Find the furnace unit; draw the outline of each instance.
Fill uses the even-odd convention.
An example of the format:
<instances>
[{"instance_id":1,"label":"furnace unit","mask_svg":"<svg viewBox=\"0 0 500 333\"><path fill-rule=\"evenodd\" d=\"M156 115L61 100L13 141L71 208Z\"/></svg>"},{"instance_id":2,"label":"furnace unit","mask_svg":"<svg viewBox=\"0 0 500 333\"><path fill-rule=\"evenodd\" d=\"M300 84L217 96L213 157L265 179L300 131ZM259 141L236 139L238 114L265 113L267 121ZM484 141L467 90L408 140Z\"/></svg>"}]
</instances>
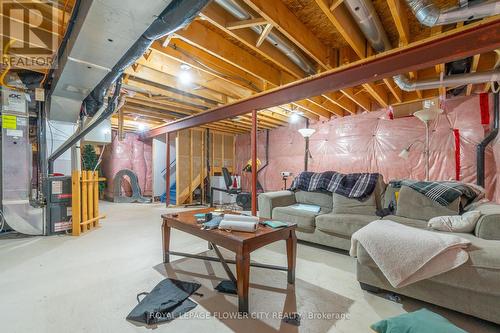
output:
<instances>
[{"instance_id":1,"label":"furnace unit","mask_svg":"<svg viewBox=\"0 0 500 333\"><path fill-rule=\"evenodd\" d=\"M72 182L70 176L50 176L47 180L47 227L46 234L48 235L69 231L72 227Z\"/></svg>"}]
</instances>

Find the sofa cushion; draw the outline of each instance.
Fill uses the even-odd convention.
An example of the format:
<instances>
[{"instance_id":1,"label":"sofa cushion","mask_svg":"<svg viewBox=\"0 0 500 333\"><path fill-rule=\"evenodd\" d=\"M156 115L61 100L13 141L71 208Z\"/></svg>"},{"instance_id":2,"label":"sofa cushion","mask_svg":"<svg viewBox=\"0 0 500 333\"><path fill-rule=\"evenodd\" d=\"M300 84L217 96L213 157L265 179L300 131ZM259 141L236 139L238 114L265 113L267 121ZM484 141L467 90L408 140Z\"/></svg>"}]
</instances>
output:
<instances>
[{"instance_id":1,"label":"sofa cushion","mask_svg":"<svg viewBox=\"0 0 500 333\"><path fill-rule=\"evenodd\" d=\"M276 191L272 192L261 193L258 197L258 201L259 217L266 218L272 218L272 210L276 207L284 206L288 206L296 203L295 198L295 193L291 191Z\"/></svg>"},{"instance_id":2,"label":"sofa cushion","mask_svg":"<svg viewBox=\"0 0 500 333\"><path fill-rule=\"evenodd\" d=\"M295 192L295 199L297 203L316 205L321 207L320 213L323 214L331 212L332 208L332 196L330 193L314 192L300 191Z\"/></svg>"},{"instance_id":3,"label":"sofa cushion","mask_svg":"<svg viewBox=\"0 0 500 333\"><path fill-rule=\"evenodd\" d=\"M346 197L339 194L334 193L332 194L333 202L332 213L339 214L351 214L372 215L376 215L376 211L383 207L383 197L385 192L386 186L383 179L383 175L379 175L375 188L372 194L368 197L361 201L361 200Z\"/></svg>"},{"instance_id":4,"label":"sofa cushion","mask_svg":"<svg viewBox=\"0 0 500 333\"><path fill-rule=\"evenodd\" d=\"M375 216L356 214L337 214L332 213L320 215L316 217L316 228L322 231L336 234L346 236L351 236L355 232L368 224L373 221L379 219L379 217Z\"/></svg>"},{"instance_id":5,"label":"sofa cushion","mask_svg":"<svg viewBox=\"0 0 500 333\"><path fill-rule=\"evenodd\" d=\"M409 226L419 228L423 228L423 229L427 228L427 224L428 222L424 220L414 219L399 216L393 215L383 216L382 220L389 220Z\"/></svg>"},{"instance_id":6,"label":"sofa cushion","mask_svg":"<svg viewBox=\"0 0 500 333\"><path fill-rule=\"evenodd\" d=\"M333 204L332 213L337 214L352 214L371 215L375 215L377 208L375 197L374 193L367 198L365 200L361 201L357 199L349 198L335 193L334 192L332 196L333 200Z\"/></svg>"},{"instance_id":7,"label":"sofa cushion","mask_svg":"<svg viewBox=\"0 0 500 333\"><path fill-rule=\"evenodd\" d=\"M427 221L432 218L438 216L458 215L459 213L460 197L458 198L448 206L444 206L407 186L402 186L399 192L396 215L409 218L423 220Z\"/></svg>"},{"instance_id":8,"label":"sofa cushion","mask_svg":"<svg viewBox=\"0 0 500 333\"><path fill-rule=\"evenodd\" d=\"M471 241L471 245L468 249L469 259L466 263L452 270L430 278L430 280L446 285L478 292L500 296L500 256L497 254L500 253L500 241L485 240L466 233L451 233ZM360 264L372 267L378 267L360 243L358 244L357 257ZM432 233L437 231L428 231Z\"/></svg>"},{"instance_id":9,"label":"sofa cushion","mask_svg":"<svg viewBox=\"0 0 500 333\"><path fill-rule=\"evenodd\" d=\"M290 206L284 207L277 207L273 209L272 214L274 220L288 222L297 224L297 229L301 231L314 231L315 225L315 217L319 214L308 211L301 210L294 208Z\"/></svg>"},{"instance_id":10,"label":"sofa cushion","mask_svg":"<svg viewBox=\"0 0 500 333\"><path fill-rule=\"evenodd\" d=\"M475 235L480 238L484 239L493 240L500 240L500 205L491 203L487 203L478 205L473 209L480 211L482 215L479 219L476 225L475 230Z\"/></svg>"}]
</instances>

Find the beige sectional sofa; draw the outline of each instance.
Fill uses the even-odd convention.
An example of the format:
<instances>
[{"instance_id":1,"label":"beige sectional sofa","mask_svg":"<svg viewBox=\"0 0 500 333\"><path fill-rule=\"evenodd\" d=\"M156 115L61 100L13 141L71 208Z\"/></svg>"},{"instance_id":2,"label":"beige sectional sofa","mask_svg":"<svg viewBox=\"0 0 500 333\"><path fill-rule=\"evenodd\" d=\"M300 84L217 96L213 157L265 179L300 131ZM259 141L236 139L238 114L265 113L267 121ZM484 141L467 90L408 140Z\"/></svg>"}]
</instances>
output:
<instances>
[{"instance_id":1,"label":"beige sectional sofa","mask_svg":"<svg viewBox=\"0 0 500 333\"><path fill-rule=\"evenodd\" d=\"M374 191L371 196L362 202L355 199L349 199L337 194L299 191L297 192L285 191L271 192L260 194L258 198L259 216L297 223L297 237L302 240L346 250L350 249L350 238L353 233L369 223L380 218L376 215L376 211L384 206L384 195L386 187L382 175L378 180ZM294 208L298 204L307 204L321 206L319 214Z\"/></svg>"},{"instance_id":2,"label":"beige sectional sofa","mask_svg":"<svg viewBox=\"0 0 500 333\"><path fill-rule=\"evenodd\" d=\"M471 234L462 233L456 234L470 240L472 244L469 250L470 259L467 263L457 268L429 279L398 289L393 288L365 250L359 244L356 274L362 288L373 292L379 289L388 290L468 314L500 324L500 205L485 202L472 208L483 213ZM380 176L375 190L371 197L362 202L326 193L280 191L261 194L259 200L260 216L297 223L297 237L302 240L346 250L350 249L350 238L353 233L369 223L381 218L375 215L377 210L387 206L389 201L393 199L396 190L386 186ZM396 213L382 218L418 228L426 228L429 217L441 215L452 215L458 208L458 201L444 207L432 201L416 191L403 187L400 191ZM318 205L322 208L319 213L298 210L293 206L301 203Z\"/></svg>"}]
</instances>

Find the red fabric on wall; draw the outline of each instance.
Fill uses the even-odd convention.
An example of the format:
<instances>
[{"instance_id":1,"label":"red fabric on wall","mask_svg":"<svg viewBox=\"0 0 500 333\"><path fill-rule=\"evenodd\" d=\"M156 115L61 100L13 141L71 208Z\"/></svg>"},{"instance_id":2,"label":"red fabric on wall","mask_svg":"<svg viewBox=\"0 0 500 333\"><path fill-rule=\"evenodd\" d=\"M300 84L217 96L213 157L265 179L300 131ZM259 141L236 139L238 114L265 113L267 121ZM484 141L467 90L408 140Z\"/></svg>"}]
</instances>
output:
<instances>
[{"instance_id":1,"label":"red fabric on wall","mask_svg":"<svg viewBox=\"0 0 500 333\"><path fill-rule=\"evenodd\" d=\"M489 98L487 93L481 93L480 96L480 104L481 120L481 124L484 125L489 125L490 123L489 104Z\"/></svg>"},{"instance_id":2,"label":"red fabric on wall","mask_svg":"<svg viewBox=\"0 0 500 333\"><path fill-rule=\"evenodd\" d=\"M455 174L456 172L455 180L460 180L460 171L461 167L460 156L460 134L459 129L454 129L455 145Z\"/></svg>"}]
</instances>

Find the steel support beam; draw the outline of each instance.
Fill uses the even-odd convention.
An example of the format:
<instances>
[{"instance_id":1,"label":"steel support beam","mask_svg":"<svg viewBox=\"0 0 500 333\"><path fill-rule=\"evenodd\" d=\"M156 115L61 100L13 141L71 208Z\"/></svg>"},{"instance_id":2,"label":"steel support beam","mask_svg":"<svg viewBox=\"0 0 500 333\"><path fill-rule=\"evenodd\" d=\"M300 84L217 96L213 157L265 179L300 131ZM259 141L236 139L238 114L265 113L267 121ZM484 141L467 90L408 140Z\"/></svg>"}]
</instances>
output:
<instances>
[{"instance_id":1,"label":"steel support beam","mask_svg":"<svg viewBox=\"0 0 500 333\"><path fill-rule=\"evenodd\" d=\"M251 157L252 161L251 162L252 166L251 179L251 208L253 216L257 216L257 129L258 131L257 122L257 110L253 109L252 112L252 118L251 141Z\"/></svg>"},{"instance_id":2,"label":"steel support beam","mask_svg":"<svg viewBox=\"0 0 500 333\"><path fill-rule=\"evenodd\" d=\"M170 133L166 133L165 141L166 143L166 179L166 206L167 208L170 204L170 177L171 169L170 165L171 161L170 160Z\"/></svg>"},{"instance_id":3,"label":"steel support beam","mask_svg":"<svg viewBox=\"0 0 500 333\"><path fill-rule=\"evenodd\" d=\"M389 77L402 73L428 68L440 63L444 63L486 52L500 48L500 19L486 20L468 26L462 29L458 29L395 49L391 50L379 55L357 61L345 66L326 71L320 74L279 87L230 104L215 108L205 112L178 120L152 130L147 133L145 137L150 137L197 126L204 124L238 116L255 110L259 110L289 103L310 97L359 85Z\"/></svg>"}]
</instances>

